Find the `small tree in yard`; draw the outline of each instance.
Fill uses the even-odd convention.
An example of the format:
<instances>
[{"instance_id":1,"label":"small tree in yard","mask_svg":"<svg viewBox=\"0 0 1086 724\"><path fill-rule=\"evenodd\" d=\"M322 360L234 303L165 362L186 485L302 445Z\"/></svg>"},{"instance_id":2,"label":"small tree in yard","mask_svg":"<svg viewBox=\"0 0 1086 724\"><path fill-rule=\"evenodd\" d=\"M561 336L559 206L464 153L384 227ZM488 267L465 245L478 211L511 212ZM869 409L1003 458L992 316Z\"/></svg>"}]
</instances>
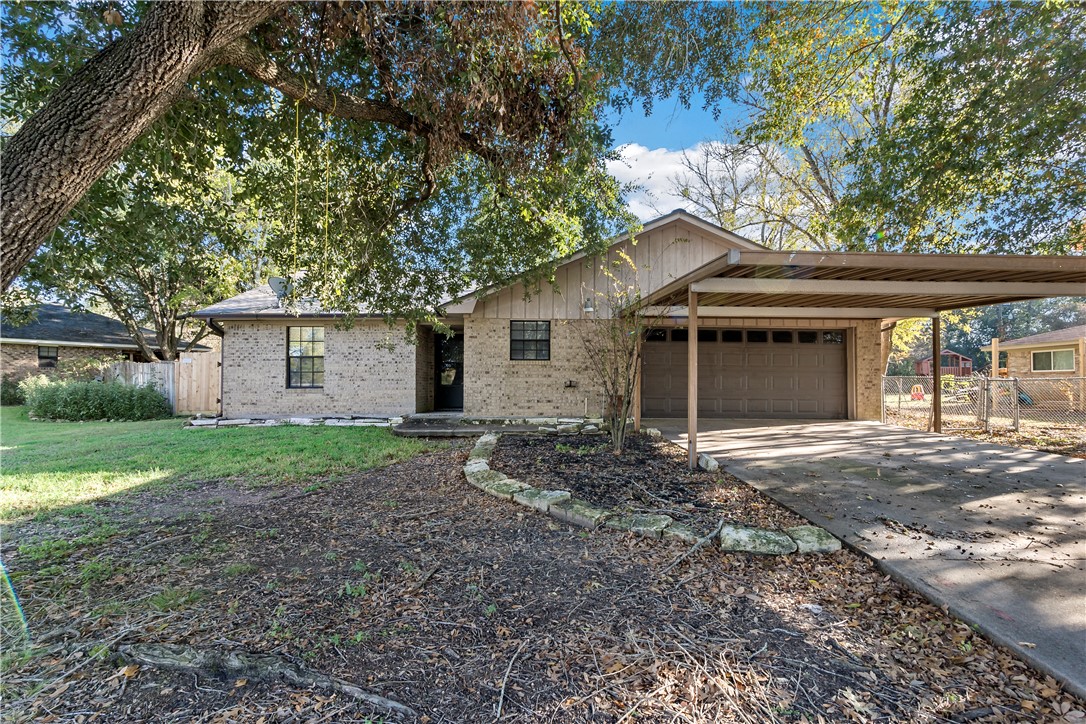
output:
<instances>
[{"instance_id":1,"label":"small tree in yard","mask_svg":"<svg viewBox=\"0 0 1086 724\"><path fill-rule=\"evenodd\" d=\"M632 406L642 360L643 340L647 332L659 324L659 318L642 314L642 298L636 265L627 253L620 249L614 252L616 259L603 261L599 268L603 283L585 291L585 311L591 310L592 318L584 327L581 337L591 375L604 391L604 420L608 422L614 454L619 455L624 451Z\"/></svg>"}]
</instances>

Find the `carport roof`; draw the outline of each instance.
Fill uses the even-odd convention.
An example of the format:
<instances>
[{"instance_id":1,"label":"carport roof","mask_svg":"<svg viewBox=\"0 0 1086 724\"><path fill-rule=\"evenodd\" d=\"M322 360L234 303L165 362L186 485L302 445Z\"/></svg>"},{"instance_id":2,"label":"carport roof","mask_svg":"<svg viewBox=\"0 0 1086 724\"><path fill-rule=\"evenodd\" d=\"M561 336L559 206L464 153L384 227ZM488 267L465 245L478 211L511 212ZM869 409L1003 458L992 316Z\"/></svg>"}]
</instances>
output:
<instances>
[{"instance_id":1,"label":"carport roof","mask_svg":"<svg viewBox=\"0 0 1086 724\"><path fill-rule=\"evenodd\" d=\"M689 292L697 292L699 316L832 316L850 318L898 318L933 315L944 310L1058 296L1086 295L1086 257L1062 256L914 254L846 252L840 253L733 250L656 291L646 299L646 305L661 312L687 306Z\"/></svg>"}]
</instances>

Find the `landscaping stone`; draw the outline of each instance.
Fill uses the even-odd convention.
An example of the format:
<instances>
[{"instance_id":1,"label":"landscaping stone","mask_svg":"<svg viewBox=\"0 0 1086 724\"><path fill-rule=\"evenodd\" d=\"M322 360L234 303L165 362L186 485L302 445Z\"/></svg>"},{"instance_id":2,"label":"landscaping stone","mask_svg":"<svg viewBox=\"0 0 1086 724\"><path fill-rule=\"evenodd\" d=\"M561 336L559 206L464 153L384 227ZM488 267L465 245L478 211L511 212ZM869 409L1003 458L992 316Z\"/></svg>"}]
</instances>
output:
<instances>
[{"instance_id":1,"label":"landscaping stone","mask_svg":"<svg viewBox=\"0 0 1086 724\"><path fill-rule=\"evenodd\" d=\"M535 489L529 485L520 481L510 478L502 479L479 487L485 492L506 500L512 500L514 494L530 489Z\"/></svg>"},{"instance_id":2,"label":"landscaping stone","mask_svg":"<svg viewBox=\"0 0 1086 724\"><path fill-rule=\"evenodd\" d=\"M665 540L677 540L689 544L693 544L697 542L700 537L695 530L686 525L679 523L673 523L662 531L662 538Z\"/></svg>"},{"instance_id":3,"label":"landscaping stone","mask_svg":"<svg viewBox=\"0 0 1086 724\"><path fill-rule=\"evenodd\" d=\"M568 491L558 490L543 490L531 488L513 494L512 498L514 502L527 506L544 513L548 513L553 504L559 503L570 499L571 495Z\"/></svg>"},{"instance_id":4,"label":"landscaping stone","mask_svg":"<svg viewBox=\"0 0 1086 724\"><path fill-rule=\"evenodd\" d=\"M725 526L720 530L719 545L722 550L744 552L768 555L780 555L796 552L798 547L795 541L785 533L765 529L734 526Z\"/></svg>"},{"instance_id":5,"label":"landscaping stone","mask_svg":"<svg viewBox=\"0 0 1086 724\"><path fill-rule=\"evenodd\" d=\"M584 434L590 434L595 433L600 431L597 425L588 424L581 428L581 432Z\"/></svg>"},{"instance_id":6,"label":"landscaping stone","mask_svg":"<svg viewBox=\"0 0 1086 724\"><path fill-rule=\"evenodd\" d=\"M477 487L481 488L493 483L503 481L509 479L503 473L489 469L479 470L465 473L468 482Z\"/></svg>"},{"instance_id":7,"label":"landscaping stone","mask_svg":"<svg viewBox=\"0 0 1086 724\"><path fill-rule=\"evenodd\" d=\"M490 469L486 458L482 458L478 459L469 459L469 462L463 468L465 474L469 474L474 472L478 472Z\"/></svg>"},{"instance_id":8,"label":"landscaping stone","mask_svg":"<svg viewBox=\"0 0 1086 724\"><path fill-rule=\"evenodd\" d=\"M551 516L570 524L589 529L595 529L606 519L610 511L594 507L585 501L573 498L569 498L563 501L551 505L548 512Z\"/></svg>"},{"instance_id":9,"label":"landscaping stone","mask_svg":"<svg viewBox=\"0 0 1086 724\"><path fill-rule=\"evenodd\" d=\"M311 418L289 418L289 424L298 425L310 425L317 424L317 421Z\"/></svg>"},{"instance_id":10,"label":"landscaping stone","mask_svg":"<svg viewBox=\"0 0 1086 724\"><path fill-rule=\"evenodd\" d=\"M663 437L661 431L655 428L644 428L643 431L644 434L651 438L658 439Z\"/></svg>"},{"instance_id":11,"label":"landscaping stone","mask_svg":"<svg viewBox=\"0 0 1086 724\"><path fill-rule=\"evenodd\" d=\"M210 419L199 418L188 421L190 425L196 427L213 427L217 425L219 421L213 418Z\"/></svg>"},{"instance_id":12,"label":"landscaping stone","mask_svg":"<svg viewBox=\"0 0 1086 724\"><path fill-rule=\"evenodd\" d=\"M555 433L559 430L555 427L542 426L538 428L538 432L545 433Z\"/></svg>"},{"instance_id":13,"label":"landscaping stone","mask_svg":"<svg viewBox=\"0 0 1086 724\"><path fill-rule=\"evenodd\" d=\"M719 470L719 464L713 457L706 453L700 453L698 460L699 467L710 472Z\"/></svg>"},{"instance_id":14,"label":"landscaping stone","mask_svg":"<svg viewBox=\"0 0 1086 724\"><path fill-rule=\"evenodd\" d=\"M842 543L835 537L823 528L811 525L803 525L784 529L786 533L796 542L798 553L829 553L839 551Z\"/></svg>"},{"instance_id":15,"label":"landscaping stone","mask_svg":"<svg viewBox=\"0 0 1086 724\"><path fill-rule=\"evenodd\" d=\"M253 420L247 419L227 419L225 420L221 420L217 423L220 427L249 425Z\"/></svg>"},{"instance_id":16,"label":"landscaping stone","mask_svg":"<svg viewBox=\"0 0 1086 724\"><path fill-rule=\"evenodd\" d=\"M649 537L660 538L664 530L675 522L670 516L653 514L630 514L607 520L605 526Z\"/></svg>"},{"instance_id":17,"label":"landscaping stone","mask_svg":"<svg viewBox=\"0 0 1086 724\"><path fill-rule=\"evenodd\" d=\"M583 421L581 418L558 418L556 422L560 425L581 425Z\"/></svg>"},{"instance_id":18,"label":"landscaping stone","mask_svg":"<svg viewBox=\"0 0 1086 724\"><path fill-rule=\"evenodd\" d=\"M575 433L579 432L580 428L580 424L559 424L555 430L559 433Z\"/></svg>"}]
</instances>

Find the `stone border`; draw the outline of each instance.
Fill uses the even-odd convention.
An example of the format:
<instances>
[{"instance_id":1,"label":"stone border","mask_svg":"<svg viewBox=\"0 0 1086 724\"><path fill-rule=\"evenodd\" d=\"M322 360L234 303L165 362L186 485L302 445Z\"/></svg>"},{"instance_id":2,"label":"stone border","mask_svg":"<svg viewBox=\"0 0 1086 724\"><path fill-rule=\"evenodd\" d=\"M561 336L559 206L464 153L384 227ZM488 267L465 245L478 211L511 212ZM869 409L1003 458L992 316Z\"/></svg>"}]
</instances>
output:
<instances>
[{"instance_id":1,"label":"stone border","mask_svg":"<svg viewBox=\"0 0 1086 724\"><path fill-rule=\"evenodd\" d=\"M270 427L282 425L309 426L362 427L391 427L403 423L402 417L385 418L363 417L300 417L278 418L213 418L197 416L186 422L185 428L198 429L207 429L251 426L260 427Z\"/></svg>"},{"instance_id":2,"label":"stone border","mask_svg":"<svg viewBox=\"0 0 1086 724\"><path fill-rule=\"evenodd\" d=\"M596 507L585 501L574 498L569 491L539 489L490 468L489 462L500 437L499 433L488 433L481 436L471 451L462 471L470 484L486 493L533 509L567 523L592 530L602 526L656 539L677 540L693 545L706 537L666 515L622 513L614 510ZM812 525L796 526L780 531L750 527L722 525L714 540L723 551L778 555L797 553L828 553L840 550L841 542L826 530Z\"/></svg>"}]
</instances>

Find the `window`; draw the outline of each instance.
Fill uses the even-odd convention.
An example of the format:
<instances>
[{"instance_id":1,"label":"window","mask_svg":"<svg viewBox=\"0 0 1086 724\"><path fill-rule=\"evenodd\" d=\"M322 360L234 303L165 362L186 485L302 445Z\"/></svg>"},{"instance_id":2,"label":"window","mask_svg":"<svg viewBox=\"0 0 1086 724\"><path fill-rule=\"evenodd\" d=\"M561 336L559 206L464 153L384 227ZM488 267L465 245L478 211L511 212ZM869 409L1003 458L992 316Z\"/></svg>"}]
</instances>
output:
<instances>
[{"instance_id":1,"label":"window","mask_svg":"<svg viewBox=\"0 0 1086 724\"><path fill-rule=\"evenodd\" d=\"M814 331L799 331L797 334L799 344L816 344L818 340L818 333Z\"/></svg>"},{"instance_id":2,"label":"window","mask_svg":"<svg viewBox=\"0 0 1086 724\"><path fill-rule=\"evenodd\" d=\"M510 360L550 360L550 321L510 321Z\"/></svg>"},{"instance_id":3,"label":"window","mask_svg":"<svg viewBox=\"0 0 1086 724\"><path fill-rule=\"evenodd\" d=\"M1032 371L1036 372L1049 371L1075 371L1074 349L1063 349L1032 353Z\"/></svg>"},{"instance_id":4,"label":"window","mask_svg":"<svg viewBox=\"0 0 1086 724\"><path fill-rule=\"evenodd\" d=\"M727 343L741 343L743 340L743 334L742 330L734 329L726 329L721 331L721 341Z\"/></svg>"},{"instance_id":5,"label":"window","mask_svg":"<svg viewBox=\"0 0 1086 724\"><path fill-rule=\"evenodd\" d=\"M324 327L316 326L314 327L288 327L287 386L291 388L323 388L324 376Z\"/></svg>"},{"instance_id":6,"label":"window","mask_svg":"<svg viewBox=\"0 0 1086 724\"><path fill-rule=\"evenodd\" d=\"M793 335L791 331L774 330L772 333L772 340L774 343L785 344L791 344L793 341Z\"/></svg>"},{"instance_id":7,"label":"window","mask_svg":"<svg viewBox=\"0 0 1086 724\"><path fill-rule=\"evenodd\" d=\"M840 331L824 331L822 334L822 340L823 344L844 344L844 333Z\"/></svg>"},{"instance_id":8,"label":"window","mask_svg":"<svg viewBox=\"0 0 1086 724\"><path fill-rule=\"evenodd\" d=\"M746 334L747 343L764 343L768 342L768 332L764 330L749 330Z\"/></svg>"},{"instance_id":9,"label":"window","mask_svg":"<svg viewBox=\"0 0 1086 724\"><path fill-rule=\"evenodd\" d=\"M684 329L672 329L670 338L672 342L679 342L686 343L689 339L689 334L687 329L683 328Z\"/></svg>"},{"instance_id":10,"label":"window","mask_svg":"<svg viewBox=\"0 0 1086 724\"><path fill-rule=\"evenodd\" d=\"M58 347L54 346L38 346L38 367L42 369L47 368L56 368L58 357Z\"/></svg>"},{"instance_id":11,"label":"window","mask_svg":"<svg viewBox=\"0 0 1086 724\"><path fill-rule=\"evenodd\" d=\"M645 340L648 341L658 342L667 340L667 331L663 329L654 329L646 331L645 335Z\"/></svg>"},{"instance_id":12,"label":"window","mask_svg":"<svg viewBox=\"0 0 1086 724\"><path fill-rule=\"evenodd\" d=\"M703 342L714 343L718 341L717 330L713 329L698 329L698 341Z\"/></svg>"}]
</instances>

